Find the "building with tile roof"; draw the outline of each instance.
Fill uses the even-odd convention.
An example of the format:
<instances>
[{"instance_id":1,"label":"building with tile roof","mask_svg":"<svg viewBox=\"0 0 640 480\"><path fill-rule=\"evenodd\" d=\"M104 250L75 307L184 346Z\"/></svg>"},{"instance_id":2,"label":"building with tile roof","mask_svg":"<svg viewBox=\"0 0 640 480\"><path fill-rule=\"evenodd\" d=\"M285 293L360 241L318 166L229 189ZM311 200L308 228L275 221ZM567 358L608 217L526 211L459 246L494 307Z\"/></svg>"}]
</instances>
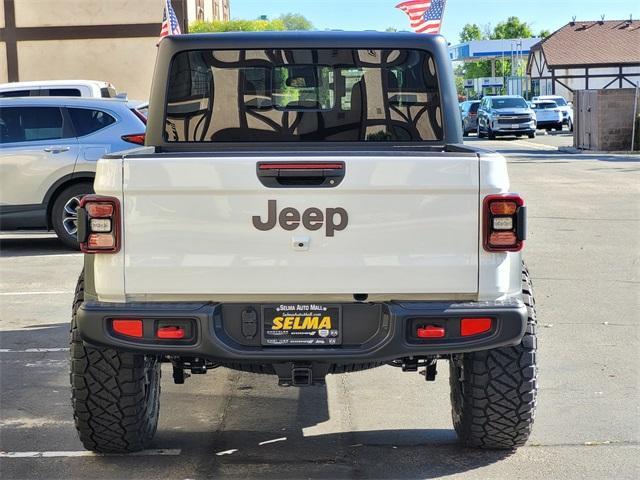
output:
<instances>
[{"instance_id":1,"label":"building with tile roof","mask_svg":"<svg viewBox=\"0 0 640 480\"><path fill-rule=\"evenodd\" d=\"M531 79L531 88L534 95L562 95L568 100L572 100L574 91L586 89L614 89L635 87L640 80L640 20L622 20L592 21L572 21L533 46L528 57L527 72Z\"/></svg>"}]
</instances>

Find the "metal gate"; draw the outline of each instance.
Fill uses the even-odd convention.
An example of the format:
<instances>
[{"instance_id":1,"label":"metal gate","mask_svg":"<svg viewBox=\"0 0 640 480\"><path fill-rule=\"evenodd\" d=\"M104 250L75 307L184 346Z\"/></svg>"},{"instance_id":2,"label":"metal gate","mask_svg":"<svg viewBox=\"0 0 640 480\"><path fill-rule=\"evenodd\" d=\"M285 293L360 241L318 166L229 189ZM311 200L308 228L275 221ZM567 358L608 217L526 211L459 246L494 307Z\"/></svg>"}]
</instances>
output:
<instances>
[{"instance_id":1,"label":"metal gate","mask_svg":"<svg viewBox=\"0 0 640 480\"><path fill-rule=\"evenodd\" d=\"M597 108L597 96L598 92L595 90L580 90L575 92L574 99L574 147L581 149L588 150L592 148L596 128Z\"/></svg>"}]
</instances>

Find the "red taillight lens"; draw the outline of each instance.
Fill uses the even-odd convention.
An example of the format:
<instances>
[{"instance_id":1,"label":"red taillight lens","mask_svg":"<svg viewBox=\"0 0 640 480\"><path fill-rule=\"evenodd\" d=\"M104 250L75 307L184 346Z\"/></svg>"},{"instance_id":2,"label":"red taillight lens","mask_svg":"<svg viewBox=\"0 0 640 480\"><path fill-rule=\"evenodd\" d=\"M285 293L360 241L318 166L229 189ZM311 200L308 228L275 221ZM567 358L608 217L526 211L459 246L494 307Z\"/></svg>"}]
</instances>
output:
<instances>
[{"instance_id":1,"label":"red taillight lens","mask_svg":"<svg viewBox=\"0 0 640 480\"><path fill-rule=\"evenodd\" d=\"M340 163L297 163L293 162L291 163L260 163L258 168L261 170L337 170L344 169L344 164Z\"/></svg>"},{"instance_id":2,"label":"red taillight lens","mask_svg":"<svg viewBox=\"0 0 640 480\"><path fill-rule=\"evenodd\" d=\"M489 239L489 243L495 247L512 246L516 244L517 240L516 234L513 232L491 232Z\"/></svg>"},{"instance_id":3,"label":"red taillight lens","mask_svg":"<svg viewBox=\"0 0 640 480\"><path fill-rule=\"evenodd\" d=\"M418 327L416 330L416 336L419 338L441 338L445 336L445 331L444 327L432 325L428 325L423 327Z\"/></svg>"},{"instance_id":4,"label":"red taillight lens","mask_svg":"<svg viewBox=\"0 0 640 480\"><path fill-rule=\"evenodd\" d=\"M109 233L93 233L89 235L87 242L88 249L112 249L115 245L115 240L113 236Z\"/></svg>"},{"instance_id":5,"label":"red taillight lens","mask_svg":"<svg viewBox=\"0 0 640 480\"><path fill-rule=\"evenodd\" d=\"M121 136L122 140L126 141L127 142L139 145L144 145L145 141L145 136L144 132L139 134L135 134L123 135Z\"/></svg>"},{"instance_id":6,"label":"red taillight lens","mask_svg":"<svg viewBox=\"0 0 640 480\"><path fill-rule=\"evenodd\" d=\"M142 320L138 319L114 319L112 322L112 327L114 332L126 336L139 338L143 337L143 325Z\"/></svg>"},{"instance_id":7,"label":"red taillight lens","mask_svg":"<svg viewBox=\"0 0 640 480\"><path fill-rule=\"evenodd\" d=\"M163 326L158 328L156 335L158 339L183 339L185 336L185 331L183 327L179 326Z\"/></svg>"},{"instance_id":8,"label":"red taillight lens","mask_svg":"<svg viewBox=\"0 0 640 480\"><path fill-rule=\"evenodd\" d=\"M92 218L107 218L112 216L114 211L114 207L112 203L101 203L94 202L86 204L86 208L88 215Z\"/></svg>"},{"instance_id":9,"label":"red taillight lens","mask_svg":"<svg viewBox=\"0 0 640 480\"><path fill-rule=\"evenodd\" d=\"M492 328L492 318L465 318L461 320L460 327L461 336L471 336L476 335L487 332Z\"/></svg>"},{"instance_id":10,"label":"red taillight lens","mask_svg":"<svg viewBox=\"0 0 640 480\"><path fill-rule=\"evenodd\" d=\"M514 194L498 194L485 197L483 206L484 216L484 249L491 252L519 251L523 248L526 235L526 210L523 199L519 196Z\"/></svg>"},{"instance_id":11,"label":"red taillight lens","mask_svg":"<svg viewBox=\"0 0 640 480\"><path fill-rule=\"evenodd\" d=\"M78 239L80 243L81 251L85 253L118 253L120 246L120 204L117 198L94 195L87 195L81 199L80 206L78 212L79 216L78 223Z\"/></svg>"}]
</instances>

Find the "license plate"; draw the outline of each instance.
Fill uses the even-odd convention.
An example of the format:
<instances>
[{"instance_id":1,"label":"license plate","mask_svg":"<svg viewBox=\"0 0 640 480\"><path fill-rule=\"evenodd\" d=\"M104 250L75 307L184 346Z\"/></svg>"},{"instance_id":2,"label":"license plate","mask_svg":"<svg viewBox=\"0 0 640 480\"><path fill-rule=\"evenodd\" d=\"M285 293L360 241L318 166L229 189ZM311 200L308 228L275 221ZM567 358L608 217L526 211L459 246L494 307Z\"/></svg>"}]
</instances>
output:
<instances>
[{"instance_id":1,"label":"license plate","mask_svg":"<svg viewBox=\"0 0 640 480\"><path fill-rule=\"evenodd\" d=\"M520 127L520 125L518 124L512 124L511 127L513 129L519 129Z\"/></svg>"},{"instance_id":2,"label":"license plate","mask_svg":"<svg viewBox=\"0 0 640 480\"><path fill-rule=\"evenodd\" d=\"M282 304L265 306L262 309L262 344L272 346L333 346L342 344L341 325L341 306L318 304Z\"/></svg>"}]
</instances>

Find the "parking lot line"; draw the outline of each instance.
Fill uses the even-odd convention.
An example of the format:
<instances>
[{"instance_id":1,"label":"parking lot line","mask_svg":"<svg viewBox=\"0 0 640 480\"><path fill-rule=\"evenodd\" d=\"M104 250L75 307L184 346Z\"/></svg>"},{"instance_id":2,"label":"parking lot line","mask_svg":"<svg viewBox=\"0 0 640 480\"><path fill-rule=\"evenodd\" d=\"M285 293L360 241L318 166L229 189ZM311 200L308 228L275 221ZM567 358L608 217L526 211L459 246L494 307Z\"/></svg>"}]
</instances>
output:
<instances>
[{"instance_id":1,"label":"parking lot line","mask_svg":"<svg viewBox=\"0 0 640 480\"><path fill-rule=\"evenodd\" d=\"M85 255L82 253L70 253L52 254L54 253L48 254L49 253L45 254L37 254L29 255L28 258L30 259L47 258L45 259L60 257L68 258L81 257Z\"/></svg>"},{"instance_id":2,"label":"parking lot line","mask_svg":"<svg viewBox=\"0 0 640 480\"><path fill-rule=\"evenodd\" d=\"M11 296L34 295L52 295L63 294L67 295L72 294L75 292L70 290L71 291L47 291L25 292L26 291L18 292L0 292L0 296Z\"/></svg>"},{"instance_id":3,"label":"parking lot line","mask_svg":"<svg viewBox=\"0 0 640 480\"><path fill-rule=\"evenodd\" d=\"M513 143L515 143L526 146L526 147L535 149L540 150L553 151L557 151L557 147L547 146L549 145L543 145L532 142L531 142L524 140L517 140Z\"/></svg>"},{"instance_id":4,"label":"parking lot line","mask_svg":"<svg viewBox=\"0 0 640 480\"><path fill-rule=\"evenodd\" d=\"M103 454L84 450L82 451L36 451L14 452L0 452L0 458L44 458L67 457L91 457L114 456L177 456L181 454L181 449L154 449L150 450L145 450L138 452L123 454Z\"/></svg>"},{"instance_id":5,"label":"parking lot line","mask_svg":"<svg viewBox=\"0 0 640 480\"><path fill-rule=\"evenodd\" d=\"M56 352L65 352L70 350L69 347L61 347L59 348L31 348L22 350L10 349L0 349L0 353L33 353Z\"/></svg>"}]
</instances>

